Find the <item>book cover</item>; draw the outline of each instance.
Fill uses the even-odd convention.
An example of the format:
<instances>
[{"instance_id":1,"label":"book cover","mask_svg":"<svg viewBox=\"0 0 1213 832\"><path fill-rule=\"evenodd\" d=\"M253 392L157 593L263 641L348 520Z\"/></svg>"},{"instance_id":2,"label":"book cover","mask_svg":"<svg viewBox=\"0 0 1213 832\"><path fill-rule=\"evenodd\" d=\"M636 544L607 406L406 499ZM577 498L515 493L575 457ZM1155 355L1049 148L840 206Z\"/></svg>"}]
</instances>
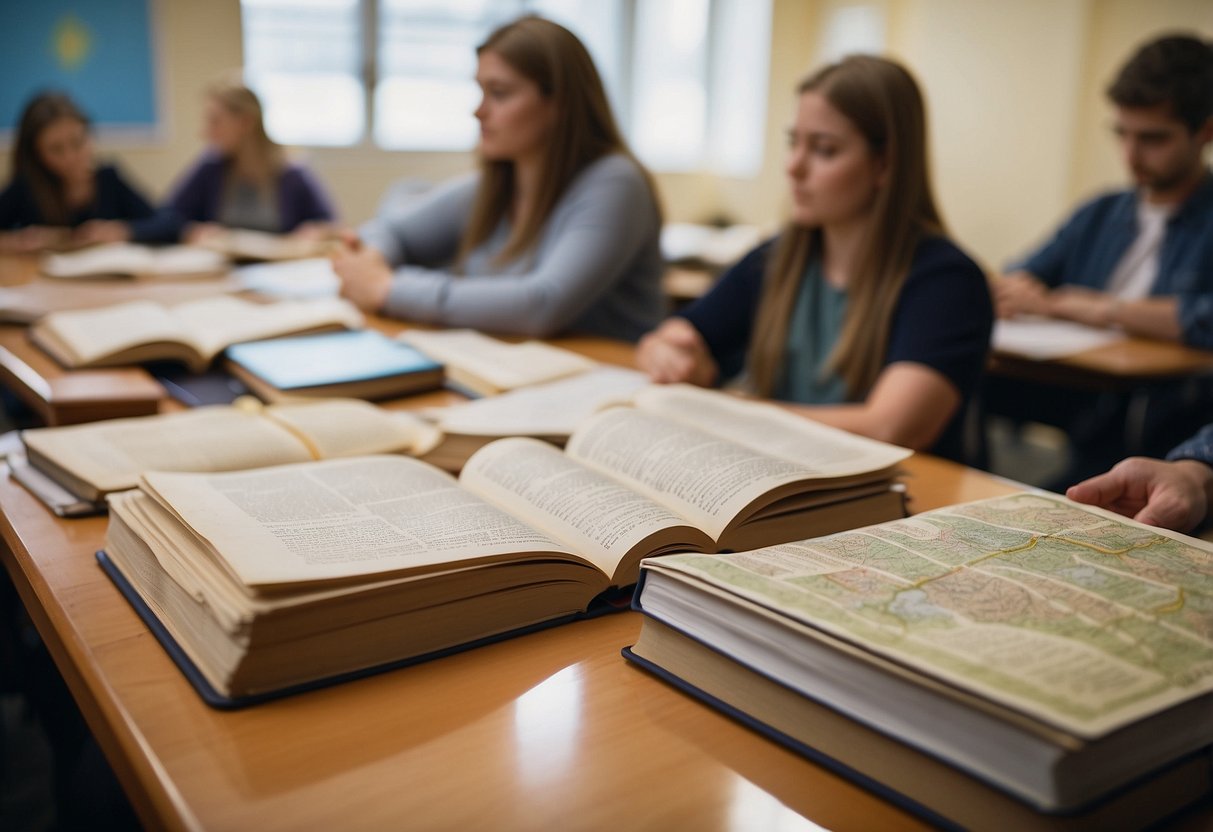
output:
<instances>
[{"instance_id":1,"label":"book cover","mask_svg":"<svg viewBox=\"0 0 1213 832\"><path fill-rule=\"evenodd\" d=\"M544 621L481 638L466 643L420 655L339 674L263 693L235 696L229 696L218 690L211 684L105 552L101 550L95 553L98 564L155 637L162 647L206 704L219 710L233 710L402 668L572 622L627 610L632 588L612 590L597 597L584 612Z\"/></svg>"},{"instance_id":2,"label":"book cover","mask_svg":"<svg viewBox=\"0 0 1213 832\"><path fill-rule=\"evenodd\" d=\"M288 392L399 377L433 377L428 386L435 386L441 379L442 365L410 346L371 330L355 330L241 343L226 349L229 360L276 390Z\"/></svg>"}]
</instances>

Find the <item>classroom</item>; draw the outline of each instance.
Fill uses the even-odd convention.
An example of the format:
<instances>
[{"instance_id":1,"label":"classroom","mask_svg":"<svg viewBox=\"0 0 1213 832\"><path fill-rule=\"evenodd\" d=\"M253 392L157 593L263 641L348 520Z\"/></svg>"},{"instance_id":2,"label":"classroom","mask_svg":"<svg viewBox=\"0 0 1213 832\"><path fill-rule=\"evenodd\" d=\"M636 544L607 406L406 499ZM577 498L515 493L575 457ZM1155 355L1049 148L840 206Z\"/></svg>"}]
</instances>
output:
<instances>
[{"instance_id":1,"label":"classroom","mask_svg":"<svg viewBox=\"0 0 1213 832\"><path fill-rule=\"evenodd\" d=\"M1204 829L1213 819L1213 8L1204 0L199 0L52 0L5 10L0 52L0 438L0 828L17 830L318 828L661 829Z\"/></svg>"}]
</instances>

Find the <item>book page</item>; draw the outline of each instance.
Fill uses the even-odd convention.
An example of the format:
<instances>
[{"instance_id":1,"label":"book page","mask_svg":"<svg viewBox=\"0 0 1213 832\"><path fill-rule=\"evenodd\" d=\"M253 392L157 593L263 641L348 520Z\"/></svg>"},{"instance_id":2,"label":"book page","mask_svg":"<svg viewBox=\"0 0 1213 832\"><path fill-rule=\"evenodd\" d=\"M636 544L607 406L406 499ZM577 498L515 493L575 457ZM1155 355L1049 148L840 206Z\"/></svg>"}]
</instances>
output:
<instances>
[{"instance_id":1,"label":"book page","mask_svg":"<svg viewBox=\"0 0 1213 832\"><path fill-rule=\"evenodd\" d=\"M1088 326L1077 322L1031 316L1021 316L1010 320L1002 319L995 321L991 339L991 346L995 351L1015 354L1038 360L1051 360L1077 354L1123 340L1126 336L1123 331Z\"/></svg>"},{"instance_id":2,"label":"book page","mask_svg":"<svg viewBox=\"0 0 1213 832\"><path fill-rule=\"evenodd\" d=\"M662 568L694 576L790 618L1042 720L1077 736L1095 738L1168 706L1213 691L1213 628L1206 610L1213 593L1213 546L1043 493L1021 493L928 512L915 517L807 541L711 558L677 556L654 562Z\"/></svg>"},{"instance_id":3,"label":"book page","mask_svg":"<svg viewBox=\"0 0 1213 832\"><path fill-rule=\"evenodd\" d=\"M44 317L37 325L38 329L47 331L52 337L69 348L80 364L86 364L139 344L169 341L187 344L196 349L200 347L164 307L152 301L138 300L95 309L55 312Z\"/></svg>"},{"instance_id":4,"label":"book page","mask_svg":"<svg viewBox=\"0 0 1213 832\"><path fill-rule=\"evenodd\" d=\"M795 461L823 477L843 477L887 469L911 455L909 450L827 426L766 403L742 399L728 394L687 385L653 385L637 392L634 401L637 407L727 438L772 456Z\"/></svg>"},{"instance_id":5,"label":"book page","mask_svg":"<svg viewBox=\"0 0 1213 832\"><path fill-rule=\"evenodd\" d=\"M512 344L469 330L426 331L409 329L398 337L457 372L451 376L458 381L458 373L462 372L487 383L497 390L509 390L582 372L597 366L592 360L573 352L535 341Z\"/></svg>"},{"instance_id":6,"label":"book page","mask_svg":"<svg viewBox=\"0 0 1213 832\"><path fill-rule=\"evenodd\" d=\"M573 458L602 471L668 507L716 539L738 513L756 499L778 487L811 479L815 473L802 465L771 457L726 439L650 413L630 408L613 408L592 417L578 428L569 441L566 452Z\"/></svg>"},{"instance_id":7,"label":"book page","mask_svg":"<svg viewBox=\"0 0 1213 832\"><path fill-rule=\"evenodd\" d=\"M412 413L386 410L362 400L346 399L333 399L306 403L275 405L262 410L264 416L277 422L303 439L314 451L316 458L325 459L397 452L419 455L431 449L441 441L441 433Z\"/></svg>"},{"instance_id":8,"label":"book page","mask_svg":"<svg viewBox=\"0 0 1213 832\"><path fill-rule=\"evenodd\" d=\"M268 261L282 261L321 257L331 243L326 240L270 233L246 229L230 228L218 236L203 243L205 247L235 258Z\"/></svg>"},{"instance_id":9,"label":"book page","mask_svg":"<svg viewBox=\"0 0 1213 832\"><path fill-rule=\"evenodd\" d=\"M484 436L528 436L567 437L586 418L606 406L629 401L637 390L649 383L647 376L636 371L617 367L602 366L581 374L445 408L435 408L426 412L427 417L435 419L445 433Z\"/></svg>"},{"instance_id":10,"label":"book page","mask_svg":"<svg viewBox=\"0 0 1213 832\"><path fill-rule=\"evenodd\" d=\"M337 297L340 285L340 281L333 269L331 261L327 258L312 258L248 265L235 269L232 274L242 289L277 298L308 298Z\"/></svg>"},{"instance_id":11,"label":"book page","mask_svg":"<svg viewBox=\"0 0 1213 832\"><path fill-rule=\"evenodd\" d=\"M262 591L369 576L416 574L508 558L521 553L550 553L572 557L574 553L551 538L459 487L452 477L424 463L404 457L362 457L223 474L147 473L140 487L176 515L219 554L230 573L245 586Z\"/></svg>"},{"instance_id":12,"label":"book page","mask_svg":"<svg viewBox=\"0 0 1213 832\"><path fill-rule=\"evenodd\" d=\"M217 296L176 305L170 310L183 327L195 334L205 357L212 357L231 344L312 330L331 325L354 329L362 326L363 318L354 306L344 299L330 298L278 302L263 304L228 296Z\"/></svg>"},{"instance_id":13,"label":"book page","mask_svg":"<svg viewBox=\"0 0 1213 832\"><path fill-rule=\"evenodd\" d=\"M537 439L509 438L490 443L471 457L459 477L464 487L512 514L524 518L584 555L608 576L615 574L620 558L647 537L667 528L685 525L686 521L661 505L594 470L578 464L561 451Z\"/></svg>"},{"instance_id":14,"label":"book page","mask_svg":"<svg viewBox=\"0 0 1213 832\"><path fill-rule=\"evenodd\" d=\"M116 243L90 247L75 252L48 255L42 262L41 271L50 277L63 278L84 278L117 275L133 276L137 275L170 277L213 275L226 269L227 261L223 255L196 246L174 246L155 248L133 243Z\"/></svg>"},{"instance_id":15,"label":"book page","mask_svg":"<svg viewBox=\"0 0 1213 832\"><path fill-rule=\"evenodd\" d=\"M81 425L28 430L22 435L26 446L105 492L134 487L144 470L193 471L222 471L306 461L312 457L304 443L289 432L258 415L227 406L214 406L158 416L113 420Z\"/></svg>"}]
</instances>

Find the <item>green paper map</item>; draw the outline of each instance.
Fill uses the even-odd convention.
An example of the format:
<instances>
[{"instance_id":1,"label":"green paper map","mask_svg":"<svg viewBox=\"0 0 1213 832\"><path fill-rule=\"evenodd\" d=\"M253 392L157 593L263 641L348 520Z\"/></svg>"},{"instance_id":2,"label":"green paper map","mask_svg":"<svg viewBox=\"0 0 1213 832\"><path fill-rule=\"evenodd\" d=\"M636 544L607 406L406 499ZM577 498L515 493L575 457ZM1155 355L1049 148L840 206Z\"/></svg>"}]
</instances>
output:
<instances>
[{"instance_id":1,"label":"green paper map","mask_svg":"<svg viewBox=\"0 0 1213 832\"><path fill-rule=\"evenodd\" d=\"M1213 545L1167 533L1049 495L1023 493L938 510L902 520L812 540L724 556L681 555L660 559L661 567L705 578L713 584L894 660L1037 717L1080 736L1096 737L1147 714L1213 689Z\"/></svg>"}]
</instances>

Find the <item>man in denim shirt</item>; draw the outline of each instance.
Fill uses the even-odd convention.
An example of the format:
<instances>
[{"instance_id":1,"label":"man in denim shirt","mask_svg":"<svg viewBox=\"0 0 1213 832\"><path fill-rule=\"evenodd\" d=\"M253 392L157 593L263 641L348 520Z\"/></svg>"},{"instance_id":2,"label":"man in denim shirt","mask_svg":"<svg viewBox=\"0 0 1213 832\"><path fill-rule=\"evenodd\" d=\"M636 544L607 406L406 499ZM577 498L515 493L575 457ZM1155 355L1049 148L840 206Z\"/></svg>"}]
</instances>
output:
<instances>
[{"instance_id":1,"label":"man in denim shirt","mask_svg":"<svg viewBox=\"0 0 1213 832\"><path fill-rule=\"evenodd\" d=\"M1026 313L1068 319L1095 326L1120 328L1131 334L1213 349L1213 179L1202 158L1213 137L1213 46L1194 36L1167 36L1146 44L1130 59L1107 90L1115 109L1115 130L1136 188L1098 197L1077 210L1052 239L995 282L996 311L1001 318ZM1076 395L1071 391L1049 391L1052 413L1043 418L1069 429L1074 453L1069 482L1106 468L1108 463L1133 451L1159 455L1202 422L1213 403L1213 391L1208 383L1194 382L1152 391L1136 409L1143 419L1134 432L1145 442L1138 448L1124 443L1127 397ZM1023 404L1040 402L1042 394L1000 380L989 385L989 408L1026 418L1036 417Z\"/></svg>"}]
</instances>

